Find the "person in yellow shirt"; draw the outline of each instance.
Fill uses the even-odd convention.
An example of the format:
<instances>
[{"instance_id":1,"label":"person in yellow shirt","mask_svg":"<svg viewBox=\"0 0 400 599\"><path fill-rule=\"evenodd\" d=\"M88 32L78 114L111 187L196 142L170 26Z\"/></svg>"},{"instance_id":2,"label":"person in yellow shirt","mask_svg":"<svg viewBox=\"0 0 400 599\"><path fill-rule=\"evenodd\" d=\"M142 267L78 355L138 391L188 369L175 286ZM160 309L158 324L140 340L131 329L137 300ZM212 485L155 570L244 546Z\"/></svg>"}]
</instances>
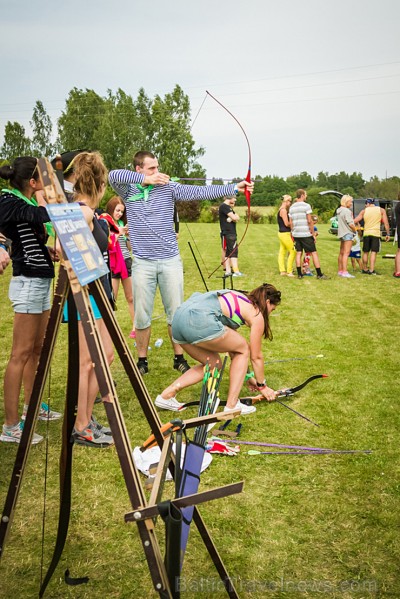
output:
<instances>
[{"instance_id":1,"label":"person in yellow shirt","mask_svg":"<svg viewBox=\"0 0 400 599\"><path fill-rule=\"evenodd\" d=\"M364 274L375 275L379 274L375 270L376 255L380 251L381 229L380 231L381 222L383 222L386 232L385 242L390 239L390 231L388 219L384 209L375 204L375 199L368 198L365 203L365 207L354 220L354 224L358 223L364 218L363 252L362 259L363 266L362 273ZM369 259L369 268L368 265L368 257Z\"/></svg>"}]
</instances>

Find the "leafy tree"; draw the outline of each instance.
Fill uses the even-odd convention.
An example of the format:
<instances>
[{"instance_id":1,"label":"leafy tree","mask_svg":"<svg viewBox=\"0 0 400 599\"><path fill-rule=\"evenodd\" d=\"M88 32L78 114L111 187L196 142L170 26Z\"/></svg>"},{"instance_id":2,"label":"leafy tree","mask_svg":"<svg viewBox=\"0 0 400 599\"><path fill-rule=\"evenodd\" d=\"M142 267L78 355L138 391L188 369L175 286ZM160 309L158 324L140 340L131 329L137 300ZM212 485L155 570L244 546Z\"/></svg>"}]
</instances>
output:
<instances>
[{"instance_id":1,"label":"leafy tree","mask_svg":"<svg viewBox=\"0 0 400 599\"><path fill-rule=\"evenodd\" d=\"M294 175L289 177L287 177L286 181L290 188L294 190L301 189L307 189L313 185L314 181L311 175L310 176L307 172L303 172L298 175Z\"/></svg>"},{"instance_id":2,"label":"leafy tree","mask_svg":"<svg viewBox=\"0 0 400 599\"><path fill-rule=\"evenodd\" d=\"M349 180L349 186L351 186L352 187L354 191L354 195L360 195L361 192L365 184L365 181L362 176L361 173L356 173L354 172L350 175Z\"/></svg>"},{"instance_id":3,"label":"leafy tree","mask_svg":"<svg viewBox=\"0 0 400 599\"><path fill-rule=\"evenodd\" d=\"M78 149L101 149L97 147L95 143L97 131L103 121L103 117L106 109L106 101L92 90L81 90L74 87L70 92L66 102L66 108L58 120L58 146L64 151Z\"/></svg>"},{"instance_id":4,"label":"leafy tree","mask_svg":"<svg viewBox=\"0 0 400 599\"><path fill-rule=\"evenodd\" d=\"M362 195L364 197L372 197L386 199L398 199L399 194L400 190L400 178L396 176L386 179L381 181L377 176L371 178L369 182L365 184Z\"/></svg>"},{"instance_id":5,"label":"leafy tree","mask_svg":"<svg viewBox=\"0 0 400 599\"><path fill-rule=\"evenodd\" d=\"M151 149L158 157L162 171L172 175L186 177L205 176L205 171L197 161L204 153L204 148L195 148L195 143L190 130L190 105L189 98L177 84L172 93L166 94L163 100L158 94L154 99L152 106L152 129Z\"/></svg>"},{"instance_id":6,"label":"leafy tree","mask_svg":"<svg viewBox=\"0 0 400 599\"><path fill-rule=\"evenodd\" d=\"M252 204L255 206L269 206L279 204L282 195L289 192L289 188L285 180L275 175L273 176L267 176L263 178L256 178L255 188L252 197ZM242 204L246 201L242 199L238 204Z\"/></svg>"},{"instance_id":7,"label":"leafy tree","mask_svg":"<svg viewBox=\"0 0 400 599\"><path fill-rule=\"evenodd\" d=\"M328 172L321 172L323 171L319 172L316 178L315 182L315 186L323 188L327 190L329 189L329 176Z\"/></svg>"},{"instance_id":8,"label":"leafy tree","mask_svg":"<svg viewBox=\"0 0 400 599\"><path fill-rule=\"evenodd\" d=\"M51 140L52 136L52 123L50 118L46 111L42 102L38 100L34 106L32 120L29 122L32 128L33 134L31 145L31 150L33 155L38 157L42 156L51 157L54 153L55 147Z\"/></svg>"},{"instance_id":9,"label":"leafy tree","mask_svg":"<svg viewBox=\"0 0 400 599\"><path fill-rule=\"evenodd\" d=\"M25 134L25 130L23 126L17 122L13 122L8 121L5 127L4 142L1 148L1 156L11 162L17 157L31 154L31 143L29 138Z\"/></svg>"},{"instance_id":10,"label":"leafy tree","mask_svg":"<svg viewBox=\"0 0 400 599\"><path fill-rule=\"evenodd\" d=\"M338 173L330 175L326 172L319 172L315 182L318 187L340 191L342 193L348 193L353 196L359 196L365 183L365 182L361 174L355 172L350 175L342 171Z\"/></svg>"},{"instance_id":11,"label":"leafy tree","mask_svg":"<svg viewBox=\"0 0 400 599\"><path fill-rule=\"evenodd\" d=\"M93 143L92 147L99 149L104 158L106 164L108 168L127 167L130 163L138 145L138 138L140 140L141 130L135 106L131 96L129 96L119 88L115 95L108 89L107 96L104 101L103 111L99 119L97 128L93 135Z\"/></svg>"},{"instance_id":12,"label":"leafy tree","mask_svg":"<svg viewBox=\"0 0 400 599\"><path fill-rule=\"evenodd\" d=\"M137 117L140 124L139 138L138 136L136 151L144 150L153 147L155 132L155 123L153 122L152 105L152 101L146 94L143 88L140 88L135 104L134 102Z\"/></svg>"},{"instance_id":13,"label":"leafy tree","mask_svg":"<svg viewBox=\"0 0 400 599\"><path fill-rule=\"evenodd\" d=\"M329 195L323 196L319 195L321 191L326 191L326 189L324 188L312 186L307 191L307 201L312 207L314 212L318 214L325 212L329 212L334 210L338 205L339 201L337 197L333 195Z\"/></svg>"}]
</instances>

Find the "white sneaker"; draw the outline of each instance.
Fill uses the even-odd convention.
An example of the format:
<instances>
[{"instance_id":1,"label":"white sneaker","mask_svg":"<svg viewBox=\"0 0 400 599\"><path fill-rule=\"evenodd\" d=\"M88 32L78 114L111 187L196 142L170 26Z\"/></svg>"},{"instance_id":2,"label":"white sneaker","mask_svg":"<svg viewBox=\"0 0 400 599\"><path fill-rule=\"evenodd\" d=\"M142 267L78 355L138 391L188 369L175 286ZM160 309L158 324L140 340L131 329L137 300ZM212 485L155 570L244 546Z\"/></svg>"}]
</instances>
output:
<instances>
[{"instance_id":1,"label":"white sneaker","mask_svg":"<svg viewBox=\"0 0 400 599\"><path fill-rule=\"evenodd\" d=\"M233 272L232 275L234 277L241 277L245 275L239 271L235 271L237 272Z\"/></svg>"},{"instance_id":2,"label":"white sneaker","mask_svg":"<svg viewBox=\"0 0 400 599\"><path fill-rule=\"evenodd\" d=\"M230 411L235 409L239 409L241 410L241 414L244 415L250 414L256 412L256 408L254 405L248 406L239 401L238 402L234 408L230 408L226 406L224 408L224 412Z\"/></svg>"},{"instance_id":3,"label":"white sneaker","mask_svg":"<svg viewBox=\"0 0 400 599\"><path fill-rule=\"evenodd\" d=\"M42 402L41 405L38 416L38 420L43 421L52 421L60 419L62 415L61 413L51 410L46 402ZM24 408L21 418L24 421L26 418L27 409Z\"/></svg>"},{"instance_id":4,"label":"white sneaker","mask_svg":"<svg viewBox=\"0 0 400 599\"><path fill-rule=\"evenodd\" d=\"M11 442L20 443L21 439L24 422L21 420L18 424L10 428L3 424L2 433L0 436L0 441L5 442ZM42 436L35 433L33 433L31 444L34 445L39 443L44 440Z\"/></svg>"},{"instance_id":5,"label":"white sneaker","mask_svg":"<svg viewBox=\"0 0 400 599\"><path fill-rule=\"evenodd\" d=\"M353 274L352 276L349 272L342 272L342 274L340 276L343 278L355 278Z\"/></svg>"},{"instance_id":6,"label":"white sneaker","mask_svg":"<svg viewBox=\"0 0 400 599\"><path fill-rule=\"evenodd\" d=\"M173 397L169 399L165 399L160 395L158 395L155 401L155 406L162 409L174 411L177 411L181 409L184 404L177 401L175 397Z\"/></svg>"}]
</instances>

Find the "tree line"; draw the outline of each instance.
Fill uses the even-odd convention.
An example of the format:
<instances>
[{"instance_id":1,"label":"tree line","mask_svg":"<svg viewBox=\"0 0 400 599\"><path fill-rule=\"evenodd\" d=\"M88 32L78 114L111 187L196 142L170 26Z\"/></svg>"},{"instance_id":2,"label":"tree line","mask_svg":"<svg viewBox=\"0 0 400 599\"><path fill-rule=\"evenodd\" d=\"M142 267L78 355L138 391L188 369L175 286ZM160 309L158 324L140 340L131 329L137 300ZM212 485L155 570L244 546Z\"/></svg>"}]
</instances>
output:
<instances>
[{"instance_id":1,"label":"tree line","mask_svg":"<svg viewBox=\"0 0 400 599\"><path fill-rule=\"evenodd\" d=\"M5 126L4 142L0 149L0 164L22 155L53 156L58 152L74 149L95 149L102 153L108 169L129 167L133 155L139 149L147 148L159 158L161 171L189 178L206 178L206 173L199 160L204 154L204 148L197 145L191 133L191 114L189 98L178 84L172 91L164 96L148 97L142 87L135 99L120 89L114 93L109 89L104 97L91 90L74 88L69 92L64 108L57 122L57 131L53 131L53 124L42 102L38 100L34 107L30 124L33 136L28 136L21 123L8 121ZM321 172L314 178L306 172L284 178L275 175L257 176L252 202L252 206L265 206L278 205L283 194L294 195L296 189L304 188L315 211L319 213L328 212L337 206L337 199L332 196L320 197L318 192L333 189L358 197L379 197L389 199L397 199L400 189L400 177L393 177L384 180L374 177L368 181L364 180L361 173L350 174L343 172L332 174ZM238 204L245 202L241 197Z\"/></svg>"}]
</instances>

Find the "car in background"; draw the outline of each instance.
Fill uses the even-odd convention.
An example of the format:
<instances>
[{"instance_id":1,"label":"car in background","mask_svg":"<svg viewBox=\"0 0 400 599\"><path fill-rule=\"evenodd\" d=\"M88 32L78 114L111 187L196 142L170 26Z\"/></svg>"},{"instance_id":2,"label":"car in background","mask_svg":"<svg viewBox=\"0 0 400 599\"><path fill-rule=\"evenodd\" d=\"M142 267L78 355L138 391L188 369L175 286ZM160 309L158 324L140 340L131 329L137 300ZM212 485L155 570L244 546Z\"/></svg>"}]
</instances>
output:
<instances>
[{"instance_id":1,"label":"car in background","mask_svg":"<svg viewBox=\"0 0 400 599\"><path fill-rule=\"evenodd\" d=\"M374 198L375 205L384 209L387 215L390 229L390 235L394 236L396 227L395 212L395 207L399 200L389 200L378 198ZM353 207L352 205L354 219L365 207L366 198L357 198L353 200ZM337 210L340 206L340 202L335 211L333 216L330 220L329 234L337 235L338 224L337 223ZM341 199L344 194L335 190L328 190L319 193L319 195L334 195L340 199ZM381 225L381 236L385 238L386 232L382 222ZM363 228L364 223L362 219L359 224Z\"/></svg>"}]
</instances>

